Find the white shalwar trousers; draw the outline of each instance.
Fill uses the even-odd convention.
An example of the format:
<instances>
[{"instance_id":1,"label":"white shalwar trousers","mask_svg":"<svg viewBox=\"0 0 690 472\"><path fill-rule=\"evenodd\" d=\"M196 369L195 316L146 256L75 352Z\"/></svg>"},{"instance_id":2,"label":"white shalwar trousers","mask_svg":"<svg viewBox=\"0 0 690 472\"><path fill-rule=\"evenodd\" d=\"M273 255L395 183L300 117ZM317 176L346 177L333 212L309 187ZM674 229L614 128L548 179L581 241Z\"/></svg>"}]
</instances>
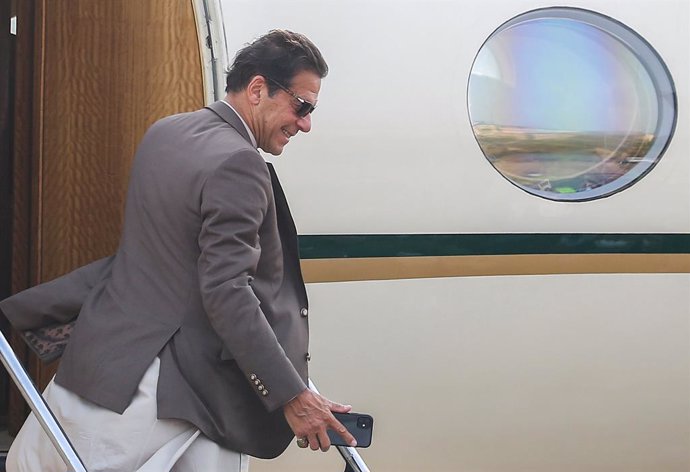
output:
<instances>
[{"instance_id":1,"label":"white shalwar trousers","mask_svg":"<svg viewBox=\"0 0 690 472\"><path fill-rule=\"evenodd\" d=\"M248 456L221 447L207 438L194 426L182 420L157 419L156 394L160 362L157 357L143 377L133 401L121 415L87 401L51 381L44 393L44 397L82 460L88 472L248 472ZM7 457L6 470L10 472L67 472L68 469L32 413L22 427L11 447Z\"/></svg>"}]
</instances>

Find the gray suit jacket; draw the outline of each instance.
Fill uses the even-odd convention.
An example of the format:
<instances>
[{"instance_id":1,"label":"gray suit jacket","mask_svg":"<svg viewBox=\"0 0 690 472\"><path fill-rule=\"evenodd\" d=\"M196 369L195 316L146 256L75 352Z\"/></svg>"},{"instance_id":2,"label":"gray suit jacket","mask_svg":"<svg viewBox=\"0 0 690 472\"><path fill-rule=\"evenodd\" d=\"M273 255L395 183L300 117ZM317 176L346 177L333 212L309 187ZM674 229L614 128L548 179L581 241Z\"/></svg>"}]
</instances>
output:
<instances>
[{"instance_id":1,"label":"gray suit jacket","mask_svg":"<svg viewBox=\"0 0 690 472\"><path fill-rule=\"evenodd\" d=\"M195 424L208 437L227 448L266 458L278 456L293 437L280 407L306 388L308 338L307 299L300 269L295 227L277 177L252 145L239 117L226 105L218 101L203 110L164 118L149 128L138 149L131 173L122 238L115 256L95 262L54 281L33 288L0 302L0 307L17 329L26 330L79 318L58 369L56 382L86 399L117 412L123 412L133 398L142 375L157 355L161 360L158 393L158 418L179 418Z\"/></svg>"}]
</instances>

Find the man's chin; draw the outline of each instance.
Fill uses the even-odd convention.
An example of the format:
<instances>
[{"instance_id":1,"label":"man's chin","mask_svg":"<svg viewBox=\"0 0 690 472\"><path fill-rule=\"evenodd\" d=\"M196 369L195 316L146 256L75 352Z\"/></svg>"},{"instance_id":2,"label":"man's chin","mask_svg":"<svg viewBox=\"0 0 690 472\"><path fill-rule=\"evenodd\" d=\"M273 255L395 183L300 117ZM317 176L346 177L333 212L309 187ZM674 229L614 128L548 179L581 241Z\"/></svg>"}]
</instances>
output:
<instances>
[{"instance_id":1,"label":"man's chin","mask_svg":"<svg viewBox=\"0 0 690 472\"><path fill-rule=\"evenodd\" d=\"M280 156L278 155L282 154L284 147L274 148L267 149L259 146L260 149L267 153L276 156Z\"/></svg>"}]
</instances>

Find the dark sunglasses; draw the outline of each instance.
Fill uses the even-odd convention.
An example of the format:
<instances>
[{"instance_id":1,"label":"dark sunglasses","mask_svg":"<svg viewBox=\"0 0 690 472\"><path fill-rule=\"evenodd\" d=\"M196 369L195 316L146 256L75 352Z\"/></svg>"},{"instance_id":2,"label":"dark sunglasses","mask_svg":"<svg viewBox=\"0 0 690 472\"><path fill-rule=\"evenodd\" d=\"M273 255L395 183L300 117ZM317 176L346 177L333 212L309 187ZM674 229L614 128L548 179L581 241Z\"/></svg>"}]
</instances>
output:
<instances>
[{"instance_id":1,"label":"dark sunglasses","mask_svg":"<svg viewBox=\"0 0 690 472\"><path fill-rule=\"evenodd\" d=\"M299 107L295 111L298 117L302 118L310 114L315 110L316 106L308 101L300 97L291 90L273 79L269 77L265 76L266 79L294 98L299 103Z\"/></svg>"}]
</instances>

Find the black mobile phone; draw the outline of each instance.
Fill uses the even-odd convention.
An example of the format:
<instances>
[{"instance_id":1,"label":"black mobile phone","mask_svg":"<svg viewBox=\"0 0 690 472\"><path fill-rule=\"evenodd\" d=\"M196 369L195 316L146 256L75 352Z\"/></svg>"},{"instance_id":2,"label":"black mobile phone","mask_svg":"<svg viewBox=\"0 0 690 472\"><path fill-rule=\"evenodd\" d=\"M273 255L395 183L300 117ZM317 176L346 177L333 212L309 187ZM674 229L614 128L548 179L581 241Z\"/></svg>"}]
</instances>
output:
<instances>
[{"instance_id":1,"label":"black mobile phone","mask_svg":"<svg viewBox=\"0 0 690 472\"><path fill-rule=\"evenodd\" d=\"M373 424L373 417L367 414L355 413L340 413L332 412L336 419L342 423L345 427L355 438L357 442L357 447L365 448L370 446L372 440ZM329 429L327 432L332 445L337 446L350 446L344 442L342 437L334 431Z\"/></svg>"}]
</instances>

